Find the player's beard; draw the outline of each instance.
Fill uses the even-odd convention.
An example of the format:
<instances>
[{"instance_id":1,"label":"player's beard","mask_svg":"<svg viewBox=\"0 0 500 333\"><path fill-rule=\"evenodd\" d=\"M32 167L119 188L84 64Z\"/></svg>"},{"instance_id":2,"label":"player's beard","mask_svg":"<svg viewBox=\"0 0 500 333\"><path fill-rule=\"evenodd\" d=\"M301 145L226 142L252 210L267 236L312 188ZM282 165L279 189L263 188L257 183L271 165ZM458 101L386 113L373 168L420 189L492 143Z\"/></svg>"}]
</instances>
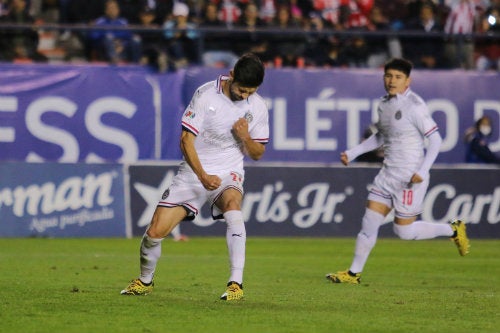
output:
<instances>
[{"instance_id":1,"label":"player's beard","mask_svg":"<svg viewBox=\"0 0 500 333\"><path fill-rule=\"evenodd\" d=\"M235 94L232 89L232 87L233 81L231 80L229 84L229 91L230 99L233 101L240 101L244 99L239 95Z\"/></svg>"}]
</instances>

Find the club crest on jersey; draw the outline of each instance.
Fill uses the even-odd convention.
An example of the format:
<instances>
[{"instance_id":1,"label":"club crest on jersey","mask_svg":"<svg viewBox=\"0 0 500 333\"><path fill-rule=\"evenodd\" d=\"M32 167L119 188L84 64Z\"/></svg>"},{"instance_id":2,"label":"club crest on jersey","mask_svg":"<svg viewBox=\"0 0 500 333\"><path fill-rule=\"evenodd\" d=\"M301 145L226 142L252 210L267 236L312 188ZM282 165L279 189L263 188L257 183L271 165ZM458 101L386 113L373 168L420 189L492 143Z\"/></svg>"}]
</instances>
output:
<instances>
[{"instance_id":1,"label":"club crest on jersey","mask_svg":"<svg viewBox=\"0 0 500 333\"><path fill-rule=\"evenodd\" d=\"M191 110L187 110L184 115L185 117L193 119L195 117L195 113Z\"/></svg>"},{"instance_id":2,"label":"club crest on jersey","mask_svg":"<svg viewBox=\"0 0 500 333\"><path fill-rule=\"evenodd\" d=\"M402 116L402 113L399 109L395 114L395 118L396 120L400 120Z\"/></svg>"},{"instance_id":3,"label":"club crest on jersey","mask_svg":"<svg viewBox=\"0 0 500 333\"><path fill-rule=\"evenodd\" d=\"M246 122L251 123L253 120L253 115L249 112L251 111L247 111L244 116L244 118L248 121Z\"/></svg>"},{"instance_id":4,"label":"club crest on jersey","mask_svg":"<svg viewBox=\"0 0 500 333\"><path fill-rule=\"evenodd\" d=\"M170 190L168 189L166 190L165 190L162 196L162 200L164 200L169 196L169 192Z\"/></svg>"}]
</instances>

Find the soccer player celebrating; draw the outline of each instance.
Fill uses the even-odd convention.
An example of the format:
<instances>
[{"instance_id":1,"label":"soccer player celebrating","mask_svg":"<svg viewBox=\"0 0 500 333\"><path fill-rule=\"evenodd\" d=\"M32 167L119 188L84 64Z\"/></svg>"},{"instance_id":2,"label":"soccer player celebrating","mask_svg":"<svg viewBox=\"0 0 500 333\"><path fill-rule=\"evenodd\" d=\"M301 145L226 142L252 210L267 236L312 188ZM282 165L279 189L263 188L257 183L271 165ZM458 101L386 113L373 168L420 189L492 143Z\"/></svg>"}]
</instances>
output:
<instances>
[{"instance_id":1,"label":"soccer player celebrating","mask_svg":"<svg viewBox=\"0 0 500 333\"><path fill-rule=\"evenodd\" d=\"M182 130L180 145L184 159L169 188L163 194L140 244L140 276L132 281L121 293L125 295L145 295L153 291L153 277L161 252L161 242L182 220L193 219L206 201L210 203L213 219L224 219L227 225L226 236L230 262L230 275L226 290L220 298L229 301L243 298L243 274L245 259L246 232L241 207L243 192L244 170L243 161L245 154L254 160L259 160L265 152L265 145L269 140L268 110L265 101L256 93L264 78L265 70L262 62L256 55L249 53L240 57L228 76L220 75L217 80L206 83L197 89L182 117Z\"/></svg>"},{"instance_id":2,"label":"soccer player celebrating","mask_svg":"<svg viewBox=\"0 0 500 333\"><path fill-rule=\"evenodd\" d=\"M438 154L442 139L423 99L410 90L412 64L404 59L392 59L385 64L383 80L387 94L382 99L378 108L377 132L353 148L341 153L341 162L346 165L360 155L383 146L384 156L383 166L374 180L373 185L369 193L361 228L357 236L353 261L349 270L327 274L326 278L335 283L344 283L359 284L361 273L370 253L376 242L379 228L393 208L395 213L393 229L398 237L405 240L418 240L435 238L441 236L451 237L458 248L459 254L463 256L469 252L469 243L464 222L456 219L448 224L440 224L417 220L417 216L421 213L423 200L429 184L429 171ZM424 138L428 139L428 146L424 154Z\"/></svg>"}]
</instances>

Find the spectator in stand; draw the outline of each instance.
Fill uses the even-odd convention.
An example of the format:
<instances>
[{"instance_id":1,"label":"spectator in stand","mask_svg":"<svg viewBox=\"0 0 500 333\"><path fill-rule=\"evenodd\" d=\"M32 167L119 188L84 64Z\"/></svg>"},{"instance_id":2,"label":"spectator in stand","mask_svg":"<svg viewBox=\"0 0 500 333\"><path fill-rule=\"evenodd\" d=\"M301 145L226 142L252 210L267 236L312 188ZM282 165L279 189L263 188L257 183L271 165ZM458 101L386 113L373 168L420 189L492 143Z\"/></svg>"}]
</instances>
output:
<instances>
[{"instance_id":1,"label":"spectator in stand","mask_svg":"<svg viewBox=\"0 0 500 333\"><path fill-rule=\"evenodd\" d=\"M94 26L98 28L93 30L90 34L95 60L101 60L108 61L112 64L116 64L124 62L138 63L140 58L140 39L135 36L128 30L114 30L110 28L128 27L128 21L124 18L120 16L120 8L117 0L107 0L105 3L105 14L96 20Z\"/></svg>"},{"instance_id":2,"label":"spectator in stand","mask_svg":"<svg viewBox=\"0 0 500 333\"><path fill-rule=\"evenodd\" d=\"M312 4L314 13L310 13L313 17L319 14L324 21L330 25L336 30L343 30L343 24L345 20L345 15L342 11L348 8L342 5L343 0L312 0Z\"/></svg>"},{"instance_id":3,"label":"spectator in stand","mask_svg":"<svg viewBox=\"0 0 500 333\"><path fill-rule=\"evenodd\" d=\"M384 16L388 18L391 29L395 31L399 31L404 27L404 23L408 15L407 12L408 3L413 0L376 0L377 6L383 9Z\"/></svg>"},{"instance_id":4,"label":"spectator in stand","mask_svg":"<svg viewBox=\"0 0 500 333\"><path fill-rule=\"evenodd\" d=\"M164 23L165 19L172 11L174 0L118 0L120 8L121 16L128 20L128 24L141 24L140 19L137 15L145 8L149 8L155 12L155 19L154 23L160 26Z\"/></svg>"},{"instance_id":5,"label":"spectator in stand","mask_svg":"<svg viewBox=\"0 0 500 333\"><path fill-rule=\"evenodd\" d=\"M176 69L187 67L190 63L198 63L199 59L197 46L197 42L199 35L196 24L195 24L189 20L189 8L187 4L179 2L176 2L173 7L172 18L167 20L163 25L164 35L167 41L167 45L168 55L172 60Z\"/></svg>"},{"instance_id":6,"label":"spectator in stand","mask_svg":"<svg viewBox=\"0 0 500 333\"><path fill-rule=\"evenodd\" d=\"M233 27L240 17L242 13L241 9L238 4L236 0L222 0L220 6L219 19L229 28Z\"/></svg>"},{"instance_id":7,"label":"spectator in stand","mask_svg":"<svg viewBox=\"0 0 500 333\"><path fill-rule=\"evenodd\" d=\"M278 7L277 15L269 25L269 27L278 32L270 36L269 39L272 45L272 55L274 59L284 67L301 67L301 61L303 61L303 54L305 50L306 38L302 34L292 33L287 33L287 30L297 30L301 29L300 23L293 19L290 7L286 5Z\"/></svg>"},{"instance_id":8,"label":"spectator in stand","mask_svg":"<svg viewBox=\"0 0 500 333\"><path fill-rule=\"evenodd\" d=\"M306 46L304 53L305 65L307 67L348 67L348 59L346 59L344 49L346 42L339 37L330 33L334 29L331 23L323 19L320 13L315 12L311 12L308 18L304 18L304 30L308 32Z\"/></svg>"},{"instance_id":9,"label":"spectator in stand","mask_svg":"<svg viewBox=\"0 0 500 333\"><path fill-rule=\"evenodd\" d=\"M405 13L405 27L406 29L408 23L413 23L419 20L421 15L421 10L423 6L431 6L436 7L436 2L440 2L436 0L411 0L406 4Z\"/></svg>"},{"instance_id":10,"label":"spectator in stand","mask_svg":"<svg viewBox=\"0 0 500 333\"><path fill-rule=\"evenodd\" d=\"M202 18L200 22L200 26L206 27L221 28L226 27L224 22L219 18L219 10L218 5L214 2L206 2Z\"/></svg>"},{"instance_id":11,"label":"spectator in stand","mask_svg":"<svg viewBox=\"0 0 500 333\"><path fill-rule=\"evenodd\" d=\"M291 13L293 20L299 22L301 26L305 17L309 17L310 13L314 11L313 6L313 1L309 0L279 0L277 4L284 5L289 5Z\"/></svg>"},{"instance_id":12,"label":"spectator in stand","mask_svg":"<svg viewBox=\"0 0 500 333\"><path fill-rule=\"evenodd\" d=\"M159 25L160 27L164 22L169 14L172 13L174 2L176 0L141 0L142 8L147 7L154 9L156 18L154 23Z\"/></svg>"},{"instance_id":13,"label":"spectator in stand","mask_svg":"<svg viewBox=\"0 0 500 333\"><path fill-rule=\"evenodd\" d=\"M366 26L368 22L368 16L370 11L374 4L374 0L312 0L314 10L321 13L321 15L325 21L329 22L336 30L353 29L361 28Z\"/></svg>"},{"instance_id":14,"label":"spectator in stand","mask_svg":"<svg viewBox=\"0 0 500 333\"><path fill-rule=\"evenodd\" d=\"M272 24L275 19L278 12L278 5L276 1L274 0L259 0L259 1L255 3L258 5L259 11L259 17L263 20L266 25L268 25Z\"/></svg>"},{"instance_id":15,"label":"spectator in stand","mask_svg":"<svg viewBox=\"0 0 500 333\"><path fill-rule=\"evenodd\" d=\"M72 1L73 0L60 0L58 1L59 5L59 20L61 24L71 23L68 20L69 8Z\"/></svg>"},{"instance_id":16,"label":"spectator in stand","mask_svg":"<svg viewBox=\"0 0 500 333\"><path fill-rule=\"evenodd\" d=\"M29 14L34 18L36 23L41 25L46 24L58 24L60 15L59 4L58 0L31 0L30 5ZM39 38L38 51L47 57L49 61L53 58L56 58L56 53L61 57L65 51L62 48L58 47L60 34L59 30L54 30L38 29Z\"/></svg>"},{"instance_id":17,"label":"spectator in stand","mask_svg":"<svg viewBox=\"0 0 500 333\"><path fill-rule=\"evenodd\" d=\"M8 0L0 0L0 18L8 13Z\"/></svg>"},{"instance_id":18,"label":"spectator in stand","mask_svg":"<svg viewBox=\"0 0 500 333\"><path fill-rule=\"evenodd\" d=\"M487 39L484 40L480 39L476 39L476 47L479 55L476 61L476 68L482 71L491 69L500 71L500 45L497 40ZM497 0L497 4L493 5L493 0L491 6L486 11L482 19L482 33L489 35L493 35L500 36L500 0Z\"/></svg>"},{"instance_id":19,"label":"spectator in stand","mask_svg":"<svg viewBox=\"0 0 500 333\"><path fill-rule=\"evenodd\" d=\"M342 12L344 16L341 20L344 25L346 29L365 29L369 23L369 19L370 13L374 5L374 0L344 0L342 6Z\"/></svg>"},{"instance_id":20,"label":"spectator in stand","mask_svg":"<svg viewBox=\"0 0 500 333\"><path fill-rule=\"evenodd\" d=\"M321 63L322 67L330 68L341 67L347 67L347 61L344 57L344 55L342 51L340 42L336 38L331 40L327 46L326 55Z\"/></svg>"},{"instance_id":21,"label":"spectator in stand","mask_svg":"<svg viewBox=\"0 0 500 333\"><path fill-rule=\"evenodd\" d=\"M253 2L248 2L244 8L243 12L234 26L245 31L238 35L238 40L235 44L235 53L240 55L249 52L255 53L265 63L271 61L272 57L269 44L265 38L264 38L256 32L257 29L265 27L264 21L260 19L258 6Z\"/></svg>"},{"instance_id":22,"label":"spectator in stand","mask_svg":"<svg viewBox=\"0 0 500 333\"><path fill-rule=\"evenodd\" d=\"M104 14L104 6L102 0L71 0L68 7L68 23L78 23L85 24L92 23Z\"/></svg>"},{"instance_id":23,"label":"spectator in stand","mask_svg":"<svg viewBox=\"0 0 500 333\"><path fill-rule=\"evenodd\" d=\"M204 14L205 4L205 0L183 0L182 2L186 1L185 2L188 6L190 10L190 20L197 25L199 25L200 21L202 18Z\"/></svg>"},{"instance_id":24,"label":"spectator in stand","mask_svg":"<svg viewBox=\"0 0 500 333\"><path fill-rule=\"evenodd\" d=\"M474 127L468 129L465 134L465 142L467 146L466 151L466 163L477 163L500 164L500 157L494 154L490 149L489 144L492 134L492 122L490 117L486 116L483 116L477 120Z\"/></svg>"},{"instance_id":25,"label":"spectator in stand","mask_svg":"<svg viewBox=\"0 0 500 333\"><path fill-rule=\"evenodd\" d=\"M156 14L155 10L149 7L143 7L138 14L140 27L148 30L139 30L137 34L140 39L141 53L140 64L149 66L161 73L166 71L171 68L166 48L166 42L160 30L158 30L159 26L156 22Z\"/></svg>"},{"instance_id":26,"label":"spectator in stand","mask_svg":"<svg viewBox=\"0 0 500 333\"><path fill-rule=\"evenodd\" d=\"M367 40L369 51L369 56L367 62L368 68L381 68L389 58L396 58L402 55L400 40L396 37L388 36L370 36ZM384 14L380 6L373 6L369 16L369 21L367 25L367 31L382 32L391 30L390 22Z\"/></svg>"},{"instance_id":27,"label":"spectator in stand","mask_svg":"<svg viewBox=\"0 0 500 333\"><path fill-rule=\"evenodd\" d=\"M60 5L58 0L31 0L30 8L29 12L36 20L40 20L44 23L58 23L60 16Z\"/></svg>"},{"instance_id":28,"label":"spectator in stand","mask_svg":"<svg viewBox=\"0 0 500 333\"><path fill-rule=\"evenodd\" d=\"M145 5L143 5L143 1L131 0L117 0L120 10L120 14L122 18L126 19L129 24L138 24L140 23L139 19L138 14L143 8L147 6L147 0Z\"/></svg>"},{"instance_id":29,"label":"spectator in stand","mask_svg":"<svg viewBox=\"0 0 500 333\"><path fill-rule=\"evenodd\" d=\"M369 30L369 16L374 4L374 0L345 0L341 2L340 11L341 17L338 19L343 29L347 30L364 32ZM347 60L348 66L355 68L367 68L369 59L371 55L374 51L363 34L357 34L352 37L345 40L343 50L344 56ZM376 38L374 43L377 43Z\"/></svg>"},{"instance_id":30,"label":"spectator in stand","mask_svg":"<svg viewBox=\"0 0 500 333\"><path fill-rule=\"evenodd\" d=\"M357 35L348 39L345 43L341 51L341 52L349 68L367 68L370 55L370 49L366 42L366 39L361 35Z\"/></svg>"},{"instance_id":31,"label":"spectator in stand","mask_svg":"<svg viewBox=\"0 0 500 333\"><path fill-rule=\"evenodd\" d=\"M51 61L86 61L85 50L84 44L77 31L52 29L39 29L39 46L38 51L43 54ZM73 23L67 21L68 17L68 10L69 2L58 0L31 0L30 11L39 23L44 24L64 24Z\"/></svg>"},{"instance_id":32,"label":"spectator in stand","mask_svg":"<svg viewBox=\"0 0 500 333\"><path fill-rule=\"evenodd\" d=\"M211 28L220 29L220 31L211 31L204 36L204 52L202 55L202 61L204 66L213 67L218 67L233 68L239 58L231 49L231 43L227 40L231 38L225 31L226 25L219 19L218 15L219 13L217 4L208 1L205 6L203 17L199 25L200 28Z\"/></svg>"},{"instance_id":33,"label":"spectator in stand","mask_svg":"<svg viewBox=\"0 0 500 333\"><path fill-rule=\"evenodd\" d=\"M431 4L425 4L419 7L420 13L419 17L409 22L406 26L405 30L412 32L425 33L439 35L437 36L422 37L424 36L406 37L403 40L405 57L414 63L415 68L434 69L439 68L443 68L443 41L439 34L443 32L443 28L435 18L435 7Z\"/></svg>"},{"instance_id":34,"label":"spectator in stand","mask_svg":"<svg viewBox=\"0 0 500 333\"><path fill-rule=\"evenodd\" d=\"M330 22L323 19L321 13L317 12L311 12L307 18L304 18L304 30L308 33L304 52L305 66L308 67L343 67L347 66L346 60L342 58L342 54L341 50L342 46L339 39L327 32L333 28Z\"/></svg>"},{"instance_id":35,"label":"spectator in stand","mask_svg":"<svg viewBox=\"0 0 500 333\"><path fill-rule=\"evenodd\" d=\"M474 0L459 0L452 5L444 26L444 30L448 37L444 52L445 54L446 60L451 66L452 68L474 69L474 41L469 35L476 31L476 21L478 18L478 13L480 9Z\"/></svg>"},{"instance_id":36,"label":"spectator in stand","mask_svg":"<svg viewBox=\"0 0 500 333\"><path fill-rule=\"evenodd\" d=\"M258 28L264 27L265 23L259 16L259 9L257 5L253 2L248 2L244 7L243 13L238 19L235 26L246 29L247 31L251 32Z\"/></svg>"},{"instance_id":37,"label":"spectator in stand","mask_svg":"<svg viewBox=\"0 0 500 333\"><path fill-rule=\"evenodd\" d=\"M104 6L102 0L70 0L66 5L64 16L65 23L72 24L94 24L95 20L104 14ZM91 31L80 31L76 30L71 32L65 33L64 37L71 41L75 41L81 45L83 45L83 57L87 60L95 59L95 53L93 50L92 40L89 38Z\"/></svg>"},{"instance_id":38,"label":"spectator in stand","mask_svg":"<svg viewBox=\"0 0 500 333\"><path fill-rule=\"evenodd\" d=\"M47 58L38 51L39 36L37 31L32 29L22 29L16 30L2 29L0 32L0 60L16 62L46 62ZM27 4L25 0L11 0L8 7L9 11L7 15L2 16L0 19L0 23L9 24L34 24L35 20L27 11Z\"/></svg>"}]
</instances>

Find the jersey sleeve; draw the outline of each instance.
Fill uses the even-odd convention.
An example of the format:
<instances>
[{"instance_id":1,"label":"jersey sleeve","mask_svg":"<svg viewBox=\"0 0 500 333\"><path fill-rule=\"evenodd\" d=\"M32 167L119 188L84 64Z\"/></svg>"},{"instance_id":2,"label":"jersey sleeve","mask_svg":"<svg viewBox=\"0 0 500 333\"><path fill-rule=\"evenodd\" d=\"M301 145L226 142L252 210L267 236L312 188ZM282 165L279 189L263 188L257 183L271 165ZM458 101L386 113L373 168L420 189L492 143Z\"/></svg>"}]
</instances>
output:
<instances>
[{"instance_id":1,"label":"jersey sleeve","mask_svg":"<svg viewBox=\"0 0 500 333\"><path fill-rule=\"evenodd\" d=\"M183 114L181 122L183 130L193 133L196 137L199 133L200 129L203 122L203 118L204 112L203 113L204 105L202 98L201 89L198 89L193 96L189 104L186 108Z\"/></svg>"},{"instance_id":2,"label":"jersey sleeve","mask_svg":"<svg viewBox=\"0 0 500 333\"><path fill-rule=\"evenodd\" d=\"M251 138L255 141L266 145L269 141L269 120L268 109L263 102L258 108L258 112L256 112L256 119L253 120L256 121L255 126L251 126L249 131Z\"/></svg>"},{"instance_id":3,"label":"jersey sleeve","mask_svg":"<svg viewBox=\"0 0 500 333\"><path fill-rule=\"evenodd\" d=\"M413 122L420 132L424 137L428 137L434 132L438 131L438 127L436 123L432 118L426 104L422 102L414 105L415 111L410 113L413 117Z\"/></svg>"}]
</instances>

